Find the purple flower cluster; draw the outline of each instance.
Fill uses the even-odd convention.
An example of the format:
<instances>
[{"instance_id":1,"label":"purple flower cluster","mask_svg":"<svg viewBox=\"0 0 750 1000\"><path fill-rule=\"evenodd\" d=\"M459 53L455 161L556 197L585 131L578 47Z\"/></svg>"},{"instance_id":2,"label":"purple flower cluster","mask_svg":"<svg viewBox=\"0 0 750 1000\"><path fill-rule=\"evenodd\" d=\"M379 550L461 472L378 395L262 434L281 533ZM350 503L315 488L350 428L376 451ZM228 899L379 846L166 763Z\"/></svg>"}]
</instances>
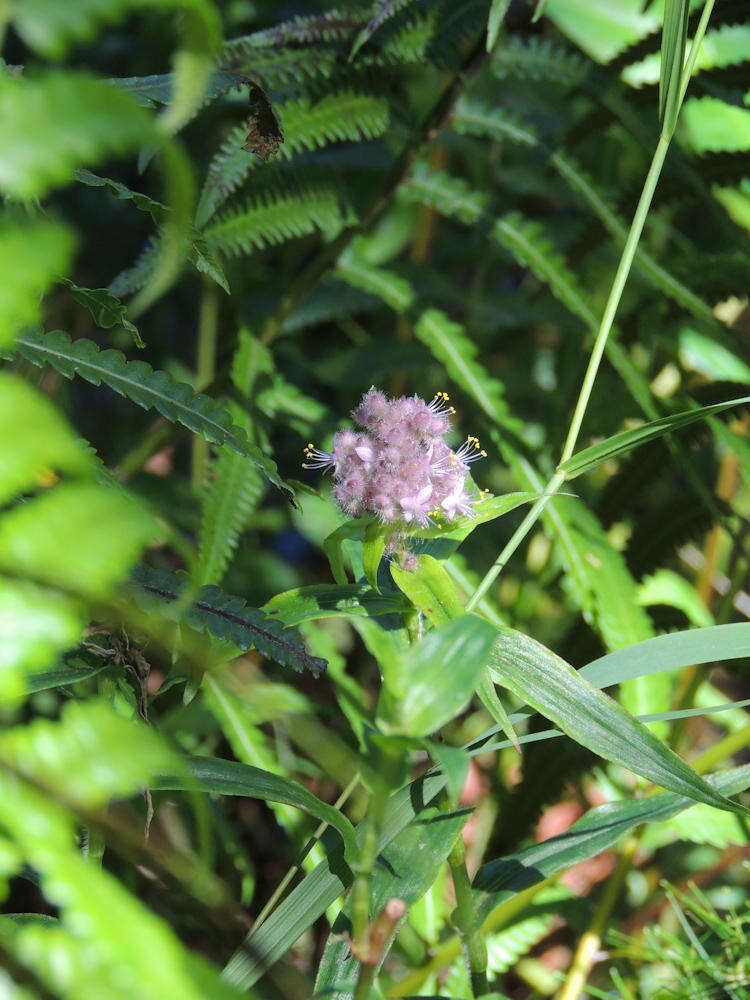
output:
<instances>
[{"instance_id":1,"label":"purple flower cluster","mask_svg":"<svg viewBox=\"0 0 750 1000\"><path fill-rule=\"evenodd\" d=\"M365 395L352 415L362 431L342 430L334 436L331 454L322 452L310 445L305 449L305 468L332 468L334 477L334 496L343 511L351 517L374 515L383 523L402 529L411 526L426 527L438 518L452 522L458 515L473 516L473 499L467 489L467 472L472 462L486 455L476 438L470 437L454 452L445 441L454 412L446 393L438 393L429 404L417 396L390 398L373 387Z\"/></svg>"}]
</instances>

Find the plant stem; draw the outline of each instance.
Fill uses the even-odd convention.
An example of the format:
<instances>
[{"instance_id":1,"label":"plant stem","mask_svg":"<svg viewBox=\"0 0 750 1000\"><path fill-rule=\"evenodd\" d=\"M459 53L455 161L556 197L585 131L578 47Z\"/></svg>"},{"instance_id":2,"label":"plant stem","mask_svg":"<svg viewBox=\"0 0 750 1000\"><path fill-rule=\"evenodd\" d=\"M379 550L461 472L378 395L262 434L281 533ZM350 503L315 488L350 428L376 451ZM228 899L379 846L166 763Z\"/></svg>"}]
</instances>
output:
<instances>
[{"instance_id":1,"label":"plant stem","mask_svg":"<svg viewBox=\"0 0 750 1000\"><path fill-rule=\"evenodd\" d=\"M623 845L615 871L607 882L590 925L580 939L564 985L557 996L557 1000L577 1000L584 989L590 971L601 945L602 937L613 909L622 889L640 840L636 837L631 837Z\"/></svg>"},{"instance_id":2,"label":"plant stem","mask_svg":"<svg viewBox=\"0 0 750 1000\"><path fill-rule=\"evenodd\" d=\"M473 995L478 998L488 992L487 971L488 954L485 939L481 928L477 923L471 885L466 866L465 846L460 834L448 858L454 886L457 904L452 916L452 922L458 931L470 980Z\"/></svg>"},{"instance_id":3,"label":"plant stem","mask_svg":"<svg viewBox=\"0 0 750 1000\"><path fill-rule=\"evenodd\" d=\"M486 592L538 519L551 498L559 489L566 477L558 468L573 454L601 361L630 271L672 136L672 132L661 132L641 194L602 317L557 469L541 495L488 571L465 607L470 612ZM714 0L708 0L694 37L689 55L682 73L680 88L680 107L684 97L707 26Z\"/></svg>"},{"instance_id":4,"label":"plant stem","mask_svg":"<svg viewBox=\"0 0 750 1000\"><path fill-rule=\"evenodd\" d=\"M303 862L328 827L328 823L324 821L319 824L303 849L295 865L290 868L265 905L253 924L253 932L257 931L260 926L267 918L291 881L300 870ZM340 810L348 799L359 781L360 775L356 773L334 804L333 809Z\"/></svg>"},{"instance_id":5,"label":"plant stem","mask_svg":"<svg viewBox=\"0 0 750 1000\"><path fill-rule=\"evenodd\" d=\"M386 993L387 998L397 998L412 995L418 992L431 974L439 971L460 955L462 946L460 936L457 934L436 948L434 955L424 966L410 971L401 981L390 988ZM484 922L481 929L484 936L509 925L512 920L527 907L542 890L554 884L559 876L555 875L520 892L497 907Z\"/></svg>"}]
</instances>

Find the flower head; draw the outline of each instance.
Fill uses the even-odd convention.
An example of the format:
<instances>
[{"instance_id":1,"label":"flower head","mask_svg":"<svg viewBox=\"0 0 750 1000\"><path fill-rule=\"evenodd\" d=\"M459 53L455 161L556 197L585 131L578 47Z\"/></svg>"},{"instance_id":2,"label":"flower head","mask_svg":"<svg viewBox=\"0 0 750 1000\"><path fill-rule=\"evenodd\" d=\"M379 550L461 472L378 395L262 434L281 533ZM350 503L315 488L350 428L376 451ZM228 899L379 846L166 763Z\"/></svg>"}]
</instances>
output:
<instances>
[{"instance_id":1,"label":"flower head","mask_svg":"<svg viewBox=\"0 0 750 1000\"><path fill-rule=\"evenodd\" d=\"M333 469L334 497L344 512L353 517L372 516L402 532L411 527L426 527L438 517L450 522L460 515L472 517L474 501L467 488L468 467L472 462L486 455L476 438L471 437L455 452L445 440L455 412L446 393L440 391L429 404L418 396L390 398L372 386L351 415L362 431L343 430L334 435L331 453L322 452L310 444L306 446L304 468Z\"/></svg>"}]
</instances>

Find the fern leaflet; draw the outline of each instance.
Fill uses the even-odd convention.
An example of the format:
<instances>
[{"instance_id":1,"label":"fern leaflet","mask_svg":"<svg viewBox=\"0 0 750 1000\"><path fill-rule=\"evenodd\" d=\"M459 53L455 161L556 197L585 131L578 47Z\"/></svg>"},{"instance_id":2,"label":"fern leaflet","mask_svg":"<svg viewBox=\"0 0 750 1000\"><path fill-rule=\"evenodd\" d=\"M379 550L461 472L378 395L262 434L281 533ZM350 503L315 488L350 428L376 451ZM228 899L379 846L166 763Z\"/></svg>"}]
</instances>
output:
<instances>
[{"instance_id":1,"label":"fern leaflet","mask_svg":"<svg viewBox=\"0 0 750 1000\"><path fill-rule=\"evenodd\" d=\"M128 361L121 352L109 349L101 351L93 342L83 339L73 341L62 330L47 334L27 333L17 339L16 344L19 354L39 367L48 363L67 378L79 375L96 386L102 383L146 409L154 408L166 418L179 423L213 443L224 444L250 459L268 479L280 488L286 489L279 478L275 463L249 442L243 431L232 423L229 413L217 402L204 395L195 395L189 386L174 381L165 371L155 371L144 361Z\"/></svg>"},{"instance_id":2,"label":"fern leaflet","mask_svg":"<svg viewBox=\"0 0 750 1000\"><path fill-rule=\"evenodd\" d=\"M263 495L263 482L256 469L245 457L227 448L222 448L213 468L214 476L207 487L202 506L200 542L194 578L198 584L218 584L222 579L241 534ZM250 397L258 373L270 365L270 353L245 330L241 330L232 370L232 381L244 400ZM232 403L231 411L236 423L251 437L252 423L246 410Z\"/></svg>"},{"instance_id":3,"label":"fern leaflet","mask_svg":"<svg viewBox=\"0 0 750 1000\"><path fill-rule=\"evenodd\" d=\"M329 236L334 235L350 219L343 215L337 194L332 188L319 187L279 194L266 192L255 202L248 202L244 209L231 209L220 216L203 232L209 247L228 256L238 256L297 237L313 234L317 229Z\"/></svg>"},{"instance_id":4,"label":"fern leaflet","mask_svg":"<svg viewBox=\"0 0 750 1000\"><path fill-rule=\"evenodd\" d=\"M132 576L135 584L147 593L177 607L188 625L244 650L255 648L274 661L299 671L307 669L317 676L325 670L327 661L309 654L300 643L295 632L250 606L240 597L227 595L214 586L203 587L190 603L189 610L184 614L184 601L188 593L187 582L177 575L140 565Z\"/></svg>"},{"instance_id":5,"label":"fern leaflet","mask_svg":"<svg viewBox=\"0 0 750 1000\"><path fill-rule=\"evenodd\" d=\"M278 108L279 115L285 140L276 157L288 160L303 150L312 150L337 141L356 141L374 138L383 134L388 125L389 109L385 99L371 95L346 90L325 96L314 103L305 96ZM203 227L215 210L258 164L258 159L244 149L247 138L247 126L243 124L235 127L211 163L196 214L196 223Z\"/></svg>"},{"instance_id":6,"label":"fern leaflet","mask_svg":"<svg viewBox=\"0 0 750 1000\"><path fill-rule=\"evenodd\" d=\"M416 335L443 365L450 378L468 392L479 406L496 424L518 430L518 425L510 416L503 395L504 389L502 383L488 374L476 359L477 348L466 335L464 328L437 309L429 309L422 314L414 329Z\"/></svg>"}]
</instances>

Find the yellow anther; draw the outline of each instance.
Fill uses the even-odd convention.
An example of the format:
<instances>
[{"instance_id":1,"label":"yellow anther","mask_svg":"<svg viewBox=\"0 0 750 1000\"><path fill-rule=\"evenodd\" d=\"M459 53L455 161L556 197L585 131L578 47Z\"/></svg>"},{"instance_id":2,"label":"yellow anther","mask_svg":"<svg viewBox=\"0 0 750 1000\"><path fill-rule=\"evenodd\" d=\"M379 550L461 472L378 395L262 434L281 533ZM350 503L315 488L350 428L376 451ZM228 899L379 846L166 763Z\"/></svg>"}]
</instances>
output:
<instances>
[{"instance_id":1,"label":"yellow anther","mask_svg":"<svg viewBox=\"0 0 750 1000\"><path fill-rule=\"evenodd\" d=\"M481 450L480 454L481 454L482 457L487 457L487 453L486 450Z\"/></svg>"},{"instance_id":2,"label":"yellow anther","mask_svg":"<svg viewBox=\"0 0 750 1000\"><path fill-rule=\"evenodd\" d=\"M315 447L314 444L315 443L309 442L307 446L307 447L312 449L313 448Z\"/></svg>"}]
</instances>

